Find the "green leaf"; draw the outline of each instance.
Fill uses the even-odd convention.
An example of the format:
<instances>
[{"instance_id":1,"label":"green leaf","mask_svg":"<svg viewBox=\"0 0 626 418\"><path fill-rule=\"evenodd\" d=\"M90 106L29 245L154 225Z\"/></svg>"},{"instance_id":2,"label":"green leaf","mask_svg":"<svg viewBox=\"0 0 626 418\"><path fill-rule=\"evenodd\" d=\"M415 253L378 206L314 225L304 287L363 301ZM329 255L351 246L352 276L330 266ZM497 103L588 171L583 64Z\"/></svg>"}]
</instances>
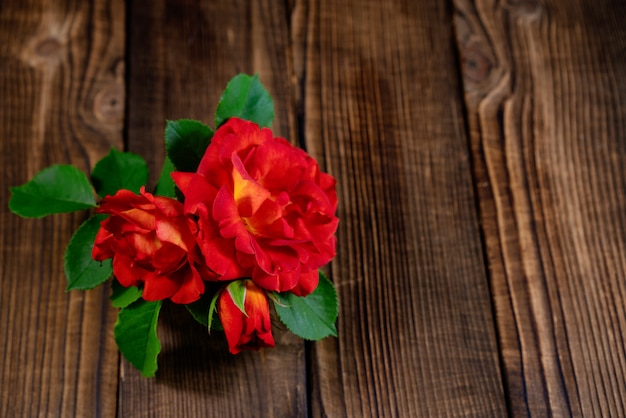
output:
<instances>
[{"instance_id":1,"label":"green leaf","mask_svg":"<svg viewBox=\"0 0 626 418\"><path fill-rule=\"evenodd\" d=\"M20 186L10 188L12 195L8 206L12 212L20 216L37 218L52 214L69 212L91 208L95 206L94 193L88 180L84 173L72 165L54 165L40 171L32 180Z\"/></svg>"},{"instance_id":2,"label":"green leaf","mask_svg":"<svg viewBox=\"0 0 626 418\"><path fill-rule=\"evenodd\" d=\"M66 291L75 290L85 290L94 288L108 279L112 274L112 265L111 260L97 261L92 258L92 251L96 235L100 227L100 222L105 219L108 215L96 215L87 220L75 231L66 249L64 259L64 269L68 283Z\"/></svg>"},{"instance_id":3,"label":"green leaf","mask_svg":"<svg viewBox=\"0 0 626 418\"><path fill-rule=\"evenodd\" d=\"M247 316L244 305L246 294L247 289L245 285L245 280L235 280L227 285L226 290L230 295L235 305L239 308L242 313Z\"/></svg>"},{"instance_id":4,"label":"green leaf","mask_svg":"<svg viewBox=\"0 0 626 418\"><path fill-rule=\"evenodd\" d=\"M208 316L210 308L211 300L211 296L204 292L197 301L191 303L186 305L185 306L195 320L204 326L208 327Z\"/></svg>"},{"instance_id":5,"label":"green leaf","mask_svg":"<svg viewBox=\"0 0 626 418\"><path fill-rule=\"evenodd\" d=\"M208 322L207 326L210 334L210 332L214 324L215 328L219 330L223 330L219 317L217 314L217 301L220 295L221 291L220 291L215 293L215 294L211 300L208 313Z\"/></svg>"},{"instance_id":6,"label":"green leaf","mask_svg":"<svg viewBox=\"0 0 626 418\"><path fill-rule=\"evenodd\" d=\"M278 295L280 294L277 292L266 292L267 295L274 303L279 305L283 307L287 307L287 305L283 304Z\"/></svg>"},{"instance_id":7,"label":"green leaf","mask_svg":"<svg viewBox=\"0 0 626 418\"><path fill-rule=\"evenodd\" d=\"M216 302L221 292L221 289L213 294L207 293L209 292L203 294L198 301L185 305L187 309L196 321L208 328L209 332L214 325L218 325L215 321L219 322L219 318L217 318L216 309Z\"/></svg>"},{"instance_id":8,"label":"green leaf","mask_svg":"<svg viewBox=\"0 0 626 418\"><path fill-rule=\"evenodd\" d=\"M163 165L159 179L157 185L155 189L155 195L163 196L172 198L176 198L175 187L174 181L171 176L171 173L176 170L174 165L168 156L166 156Z\"/></svg>"},{"instance_id":9,"label":"green leaf","mask_svg":"<svg viewBox=\"0 0 626 418\"><path fill-rule=\"evenodd\" d=\"M112 293L109 299L112 301L112 306L118 308L125 308L129 305L137 300L142 297L142 290L135 286L125 287L121 285L117 279L112 279Z\"/></svg>"},{"instance_id":10,"label":"green leaf","mask_svg":"<svg viewBox=\"0 0 626 418\"><path fill-rule=\"evenodd\" d=\"M114 329L114 337L120 351L129 362L142 373L143 377L153 377L157 369L157 357L161 349L160 343L157 334L157 324L160 309L162 305L162 301L149 302L139 298L137 301L120 310Z\"/></svg>"},{"instance_id":11,"label":"green leaf","mask_svg":"<svg viewBox=\"0 0 626 418\"><path fill-rule=\"evenodd\" d=\"M107 156L101 159L95 166L91 175L91 179L95 189L99 196L114 195L119 189L127 189L139 194L140 187L145 185L148 179L148 167L144 159L139 155L128 152L120 152L112 148Z\"/></svg>"},{"instance_id":12,"label":"green leaf","mask_svg":"<svg viewBox=\"0 0 626 418\"><path fill-rule=\"evenodd\" d=\"M165 132L165 143L167 154L173 164L179 171L190 172L195 172L210 142L213 135L212 129L197 120L181 119L176 121L167 121Z\"/></svg>"},{"instance_id":13,"label":"green leaf","mask_svg":"<svg viewBox=\"0 0 626 418\"><path fill-rule=\"evenodd\" d=\"M220 99L216 112L215 123L216 129L228 119L232 117L237 117L257 123L260 127L270 127L274 119L274 104L271 96L259 80L257 75L251 76L244 74L239 74L232 79L228 84Z\"/></svg>"},{"instance_id":14,"label":"green leaf","mask_svg":"<svg viewBox=\"0 0 626 418\"><path fill-rule=\"evenodd\" d=\"M333 285L324 274L320 270L319 284L315 291L305 297L300 297L288 292L276 294L283 305L275 304L276 311L280 319L295 335L308 340L318 340L326 337L330 335L337 336L337 332L335 324L338 314L338 300L336 291Z\"/></svg>"}]
</instances>

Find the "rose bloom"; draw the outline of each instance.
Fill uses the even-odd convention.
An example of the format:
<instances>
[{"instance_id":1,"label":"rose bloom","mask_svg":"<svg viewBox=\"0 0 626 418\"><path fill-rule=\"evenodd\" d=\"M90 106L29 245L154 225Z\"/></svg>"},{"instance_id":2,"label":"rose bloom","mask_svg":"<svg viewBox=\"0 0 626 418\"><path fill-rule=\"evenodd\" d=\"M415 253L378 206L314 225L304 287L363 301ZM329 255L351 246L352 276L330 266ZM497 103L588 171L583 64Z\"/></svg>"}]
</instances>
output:
<instances>
[{"instance_id":1,"label":"rose bloom","mask_svg":"<svg viewBox=\"0 0 626 418\"><path fill-rule=\"evenodd\" d=\"M219 280L230 280L250 276L258 286L270 291L290 291L299 296L310 294L318 285L318 268L329 262L335 255L337 220L335 215L337 204L334 177L320 171L317 162L305 152L281 138L275 138L270 130L237 118L231 118L216 131L195 173L175 172L172 176L185 197L185 211L198 218L198 241L209 268L217 274Z\"/></svg>"},{"instance_id":2,"label":"rose bloom","mask_svg":"<svg viewBox=\"0 0 626 418\"><path fill-rule=\"evenodd\" d=\"M268 298L264 291L249 280L245 280L244 284L246 288L244 303L245 314L236 306L228 290L221 291L218 302L218 314L226 336L230 352L236 354L243 350L257 350L262 347L274 347L274 339L271 333L271 324Z\"/></svg>"},{"instance_id":3,"label":"rose bloom","mask_svg":"<svg viewBox=\"0 0 626 418\"><path fill-rule=\"evenodd\" d=\"M182 203L176 200L147 193L142 186L140 196L128 190L120 190L113 196L107 196L101 202L97 212L112 215L103 221L95 239L92 256L96 260L101 261L112 257L114 274L121 285L125 287L143 285L143 299L150 301L161 300L169 298L175 303L186 304L196 301L204 291L204 282L200 276L209 274L202 265L204 261L195 239L196 224L184 214Z\"/></svg>"}]
</instances>

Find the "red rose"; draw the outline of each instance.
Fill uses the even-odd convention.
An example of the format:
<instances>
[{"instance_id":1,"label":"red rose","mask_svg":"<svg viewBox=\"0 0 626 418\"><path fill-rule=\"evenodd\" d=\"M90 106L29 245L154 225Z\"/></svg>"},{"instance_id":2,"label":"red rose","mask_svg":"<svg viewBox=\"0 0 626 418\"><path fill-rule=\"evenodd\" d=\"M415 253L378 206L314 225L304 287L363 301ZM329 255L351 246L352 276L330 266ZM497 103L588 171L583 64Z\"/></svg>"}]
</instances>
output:
<instances>
[{"instance_id":1,"label":"red rose","mask_svg":"<svg viewBox=\"0 0 626 418\"><path fill-rule=\"evenodd\" d=\"M204 291L204 284L198 269L206 275L206 268L197 262L203 259L195 240L195 224L184 215L182 203L170 198L155 196L149 193L142 187L140 196L128 190L120 190L113 196L108 196L102 200L97 212L112 215L102 222L94 243L92 257L99 261L113 257L113 271L121 285L126 287L143 284L143 299L151 301L169 298L175 303L186 304L196 301Z\"/></svg>"},{"instance_id":2,"label":"red rose","mask_svg":"<svg viewBox=\"0 0 626 418\"><path fill-rule=\"evenodd\" d=\"M270 130L237 118L232 118L216 131L196 173L173 172L174 180L185 196L185 211L198 217L198 240L208 266L224 281L250 276L257 285L267 290L280 292L289 291L301 296L311 293L318 284L318 268L330 261L335 255L337 219L335 215L337 200L334 177L320 171L317 163L303 151L281 138L275 138Z\"/></svg>"},{"instance_id":3,"label":"red rose","mask_svg":"<svg viewBox=\"0 0 626 418\"><path fill-rule=\"evenodd\" d=\"M223 290L219 297L218 306L218 314L224 330L231 354L236 354L243 350L257 350L262 347L274 347L274 341L271 331L271 324L268 298L264 291L249 280L244 280L244 286L246 286L244 304L245 314L236 306L228 290Z\"/></svg>"}]
</instances>

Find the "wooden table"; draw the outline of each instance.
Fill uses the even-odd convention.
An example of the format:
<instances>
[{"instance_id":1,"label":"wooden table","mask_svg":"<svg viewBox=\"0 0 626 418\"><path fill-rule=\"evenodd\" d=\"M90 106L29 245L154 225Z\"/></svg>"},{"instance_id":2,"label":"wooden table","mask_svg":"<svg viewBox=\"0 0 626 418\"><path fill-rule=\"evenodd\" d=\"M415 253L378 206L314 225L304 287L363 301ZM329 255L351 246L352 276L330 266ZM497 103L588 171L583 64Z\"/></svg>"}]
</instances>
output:
<instances>
[{"instance_id":1,"label":"wooden table","mask_svg":"<svg viewBox=\"0 0 626 418\"><path fill-rule=\"evenodd\" d=\"M82 1L4 0L0 2L0 220L2 230L0 276L0 416L239 417L320 416L461 417L626 416L626 3L620 0L370 0L144 1L100 0ZM276 102L275 131L306 148L338 181L340 227L338 254L328 269L340 295L339 337L308 344L277 328L277 348L231 356L221 335L210 336L178 306L167 305L158 330L163 346L156 379L146 379L120 358L112 336L116 310L110 306L107 286L88 292L64 293L63 252L67 241L87 214L58 215L40 220L23 220L8 212L9 186L20 185L50 163L72 163L87 172L112 147L133 151L148 159L153 185L164 156L162 141L165 119L196 118L211 124L216 103L227 81L238 72L258 73Z\"/></svg>"}]
</instances>

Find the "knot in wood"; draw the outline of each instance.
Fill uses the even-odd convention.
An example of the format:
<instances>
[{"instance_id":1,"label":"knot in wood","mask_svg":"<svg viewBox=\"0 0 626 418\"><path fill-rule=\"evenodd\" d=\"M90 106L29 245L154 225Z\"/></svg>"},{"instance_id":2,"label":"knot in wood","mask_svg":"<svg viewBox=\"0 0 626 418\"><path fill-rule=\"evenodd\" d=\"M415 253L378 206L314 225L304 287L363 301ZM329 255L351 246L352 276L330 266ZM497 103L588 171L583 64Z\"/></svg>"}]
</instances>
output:
<instances>
[{"instance_id":1,"label":"knot in wood","mask_svg":"<svg viewBox=\"0 0 626 418\"><path fill-rule=\"evenodd\" d=\"M104 88L97 93L94 100L94 114L98 120L108 123L115 122L121 119L123 115L124 105L124 90L122 84L116 83Z\"/></svg>"},{"instance_id":2,"label":"knot in wood","mask_svg":"<svg viewBox=\"0 0 626 418\"><path fill-rule=\"evenodd\" d=\"M62 43L57 39L53 37L48 37L36 43L34 47L34 51L36 55L42 58L52 58L59 55L63 47Z\"/></svg>"},{"instance_id":3,"label":"knot in wood","mask_svg":"<svg viewBox=\"0 0 626 418\"><path fill-rule=\"evenodd\" d=\"M463 73L466 78L473 82L481 82L488 78L491 72L493 65L491 61L483 51L475 47L466 47L461 50L462 68Z\"/></svg>"}]
</instances>

